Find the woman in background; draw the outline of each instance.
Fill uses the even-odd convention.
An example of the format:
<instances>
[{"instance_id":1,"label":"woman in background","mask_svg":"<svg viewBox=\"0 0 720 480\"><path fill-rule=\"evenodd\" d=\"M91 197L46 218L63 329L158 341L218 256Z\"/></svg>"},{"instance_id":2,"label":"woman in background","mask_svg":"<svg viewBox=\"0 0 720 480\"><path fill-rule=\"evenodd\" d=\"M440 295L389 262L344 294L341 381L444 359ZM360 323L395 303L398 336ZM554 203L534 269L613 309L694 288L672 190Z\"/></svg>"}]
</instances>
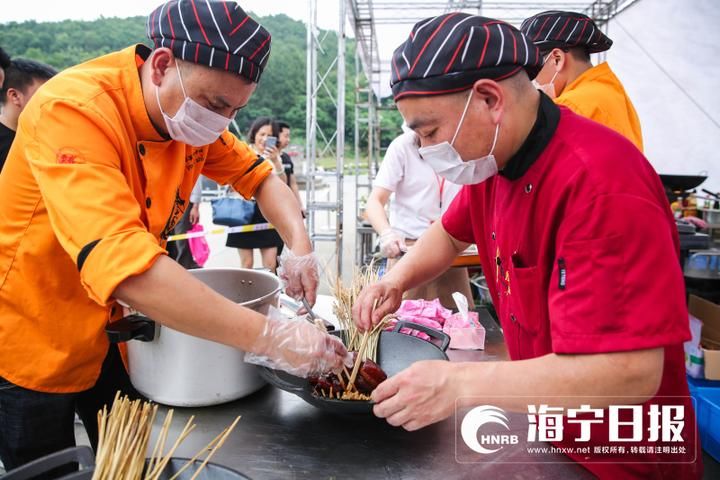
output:
<instances>
[{"instance_id":1,"label":"woman in background","mask_svg":"<svg viewBox=\"0 0 720 480\"><path fill-rule=\"evenodd\" d=\"M277 268L277 259L283 242L276 230L265 230L254 232L229 234L225 246L239 249L240 260L242 268L254 268L254 249L260 249L263 267L275 273ZM277 141L277 136L273 136L273 120L269 117L259 117L251 125L247 139L249 145L256 153L272 163L276 173L283 181L287 180L277 145L266 144L267 138L272 137ZM249 224L268 223L256 204L255 210Z\"/></svg>"}]
</instances>

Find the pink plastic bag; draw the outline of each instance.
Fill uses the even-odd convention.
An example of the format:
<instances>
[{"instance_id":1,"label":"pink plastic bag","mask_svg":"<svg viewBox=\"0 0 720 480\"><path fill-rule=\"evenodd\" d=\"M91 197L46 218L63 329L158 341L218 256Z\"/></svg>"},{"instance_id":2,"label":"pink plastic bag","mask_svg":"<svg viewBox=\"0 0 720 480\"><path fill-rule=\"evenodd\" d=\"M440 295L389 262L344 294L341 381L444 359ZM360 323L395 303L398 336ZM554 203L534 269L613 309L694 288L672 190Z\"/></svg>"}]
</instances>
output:
<instances>
[{"instance_id":1,"label":"pink plastic bag","mask_svg":"<svg viewBox=\"0 0 720 480\"><path fill-rule=\"evenodd\" d=\"M209 246L204 236L200 237L192 238L187 239L194 260L201 268L208 260L210 252ZM202 225L198 223L193 226L187 233L203 232L204 230Z\"/></svg>"},{"instance_id":2,"label":"pink plastic bag","mask_svg":"<svg viewBox=\"0 0 720 480\"><path fill-rule=\"evenodd\" d=\"M408 321L429 327L442 332L445 321L452 315L451 311L443 307L438 299L430 301L421 299L419 300L403 300L400 309L394 314L401 320ZM408 328L404 328L399 331L425 340L431 340L427 334ZM396 321L392 320L389 324L386 330L391 330L395 327Z\"/></svg>"}]
</instances>

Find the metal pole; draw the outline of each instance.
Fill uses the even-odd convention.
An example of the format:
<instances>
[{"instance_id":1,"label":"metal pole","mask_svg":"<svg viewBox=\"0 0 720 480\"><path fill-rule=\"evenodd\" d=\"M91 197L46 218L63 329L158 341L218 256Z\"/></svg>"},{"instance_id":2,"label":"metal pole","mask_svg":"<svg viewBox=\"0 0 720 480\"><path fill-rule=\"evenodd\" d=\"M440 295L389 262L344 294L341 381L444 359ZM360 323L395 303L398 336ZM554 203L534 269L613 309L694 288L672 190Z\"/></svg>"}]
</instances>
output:
<instances>
[{"instance_id":1,"label":"metal pole","mask_svg":"<svg viewBox=\"0 0 720 480\"><path fill-rule=\"evenodd\" d=\"M345 146L345 113L346 87L345 83L346 79L346 34L345 30L346 12L346 2L341 0L339 6L338 49L337 74L337 125L336 148L336 162L337 196L338 202L336 228L336 239L337 273L338 278L342 278L343 242L343 201Z\"/></svg>"},{"instance_id":2,"label":"metal pole","mask_svg":"<svg viewBox=\"0 0 720 480\"><path fill-rule=\"evenodd\" d=\"M359 93L360 85L360 76L361 72L360 65L360 51L359 43L356 41L355 50L355 94L354 117L354 158L355 190L355 217L356 226L359 227L360 209L359 210L360 200L359 196L360 174L360 109L359 105L360 99ZM359 235L356 231L356 265L361 265L363 260L362 255L362 250L358 244Z\"/></svg>"},{"instance_id":3,"label":"metal pole","mask_svg":"<svg viewBox=\"0 0 720 480\"><path fill-rule=\"evenodd\" d=\"M316 156L316 105L317 57L315 32L317 21L317 0L308 0L308 16L306 44L307 49L306 76L306 196L306 204L310 207L314 201ZM315 229L315 214L312 208L308 208L307 227L311 235Z\"/></svg>"},{"instance_id":4,"label":"metal pole","mask_svg":"<svg viewBox=\"0 0 720 480\"><path fill-rule=\"evenodd\" d=\"M374 80L374 73L370 67L367 75L368 83L368 94L367 98L368 110L368 120L367 124L368 132L368 183L372 183L376 170L373 166L377 164L374 153L375 151L375 128L376 112L373 92Z\"/></svg>"}]
</instances>

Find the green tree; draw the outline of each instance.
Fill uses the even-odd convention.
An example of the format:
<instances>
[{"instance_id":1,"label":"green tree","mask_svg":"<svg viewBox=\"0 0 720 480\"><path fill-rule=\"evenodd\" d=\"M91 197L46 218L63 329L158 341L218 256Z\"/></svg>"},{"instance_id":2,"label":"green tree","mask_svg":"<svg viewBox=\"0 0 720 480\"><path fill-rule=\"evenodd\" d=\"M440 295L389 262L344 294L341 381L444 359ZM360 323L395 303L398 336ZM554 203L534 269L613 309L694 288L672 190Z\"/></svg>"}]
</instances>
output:
<instances>
[{"instance_id":1,"label":"green tree","mask_svg":"<svg viewBox=\"0 0 720 480\"><path fill-rule=\"evenodd\" d=\"M31 21L0 24L0 45L13 56L30 58L47 63L61 70L137 43L150 44L145 32L145 16L124 18L102 18L92 21L67 20L56 22L41 22ZM249 105L237 114L236 120L243 136L253 119L259 116L271 116L281 118L293 126L294 142L303 142L305 133L306 87L306 31L304 23L282 14L264 17L254 16L273 34L272 53L260 83ZM354 131L355 69L354 41L348 38L346 56L347 60L346 105L346 137L348 147L352 146ZM323 93L318 99L318 120L321 127L328 135L336 128L336 109L331 99ZM319 37L323 38L327 53L318 57L318 67L323 73L333 62L337 36L335 32L322 32ZM396 134L392 129L400 124L398 112L383 112L383 145L387 144ZM334 97L336 89L336 80L330 74L327 87Z\"/></svg>"}]
</instances>

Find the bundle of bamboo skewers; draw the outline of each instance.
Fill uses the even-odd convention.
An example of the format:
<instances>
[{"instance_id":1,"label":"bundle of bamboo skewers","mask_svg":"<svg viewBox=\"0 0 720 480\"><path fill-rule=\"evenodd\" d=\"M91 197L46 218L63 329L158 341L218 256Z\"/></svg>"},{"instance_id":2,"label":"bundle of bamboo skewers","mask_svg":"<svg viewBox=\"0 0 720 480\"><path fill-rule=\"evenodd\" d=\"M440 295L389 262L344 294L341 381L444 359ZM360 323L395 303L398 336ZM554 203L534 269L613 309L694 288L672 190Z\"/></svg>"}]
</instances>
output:
<instances>
[{"instance_id":1,"label":"bundle of bamboo skewers","mask_svg":"<svg viewBox=\"0 0 720 480\"><path fill-rule=\"evenodd\" d=\"M161 429L158 434L150 457L146 458L158 406L141 400L132 401L126 396L121 398L118 391L110 411L105 407L98 414L98 429L99 433L97 454L93 480L159 480L177 449L195 427L193 415L189 419L171 447L164 453L173 415L172 409L167 412ZM207 456L190 479L195 480L215 453L224 443L240 419L238 416L235 421L192 458L169 479L175 480L190 467L206 452Z\"/></svg>"},{"instance_id":2,"label":"bundle of bamboo skewers","mask_svg":"<svg viewBox=\"0 0 720 480\"><path fill-rule=\"evenodd\" d=\"M377 282L380 278L372 264L363 269L356 269L353 274L353 278L350 286L345 286L339 278L335 281L334 288L335 301L333 310L342 330L343 341L348 351L358 352L351 372L345 369L337 375L343 388L343 392L334 392L331 387L329 393L319 389L320 395L345 400L370 400L369 396L358 391L354 388L357 375L363 361L368 360L377 361L377 351L380 335L391 317L386 317L372 329L364 332L359 331L353 319L352 310L363 288Z\"/></svg>"},{"instance_id":3,"label":"bundle of bamboo skewers","mask_svg":"<svg viewBox=\"0 0 720 480\"><path fill-rule=\"evenodd\" d=\"M342 330L344 342L348 351L359 351L363 341L363 333L359 332L352 315L352 310L363 288L377 282L380 278L372 263L369 266L363 269L356 269L353 273L353 278L349 287L345 286L339 277L334 285L335 304L333 310ZM378 338L382 329L375 328L369 340L369 349L364 354L360 361L369 358L376 362Z\"/></svg>"}]
</instances>

